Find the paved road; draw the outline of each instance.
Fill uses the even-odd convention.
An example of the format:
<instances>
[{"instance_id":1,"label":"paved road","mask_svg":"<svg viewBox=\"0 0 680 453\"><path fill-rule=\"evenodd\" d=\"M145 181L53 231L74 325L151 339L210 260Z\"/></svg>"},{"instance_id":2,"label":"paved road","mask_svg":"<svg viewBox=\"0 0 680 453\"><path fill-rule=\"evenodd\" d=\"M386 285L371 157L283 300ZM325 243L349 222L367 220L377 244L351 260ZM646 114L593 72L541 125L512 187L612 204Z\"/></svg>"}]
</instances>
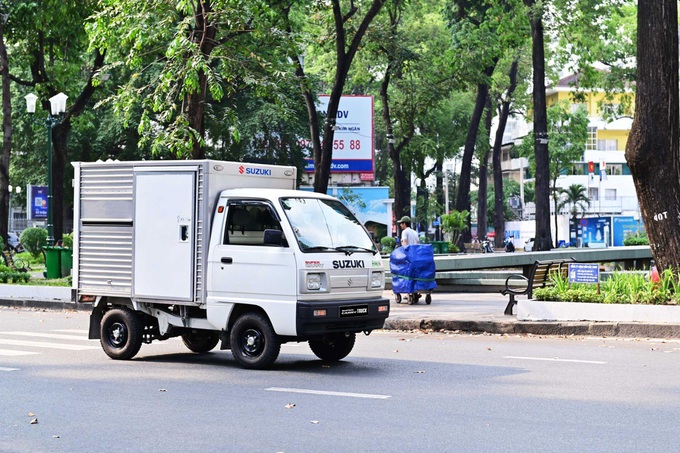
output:
<instances>
[{"instance_id":1,"label":"paved road","mask_svg":"<svg viewBox=\"0 0 680 453\"><path fill-rule=\"evenodd\" d=\"M87 313L0 309L0 452L97 452L107 449L154 452L205 451L310 452L417 451L506 452L524 451L557 452L603 452L676 451L680 438L677 422L680 415L679 361L680 342L637 340L383 331L358 339L355 351L341 363L327 364L317 360L305 344L287 344L272 371L250 371L239 368L227 350L202 355L189 353L177 339L143 346L137 360L113 362L101 351L96 341L86 340Z\"/></svg>"}]
</instances>

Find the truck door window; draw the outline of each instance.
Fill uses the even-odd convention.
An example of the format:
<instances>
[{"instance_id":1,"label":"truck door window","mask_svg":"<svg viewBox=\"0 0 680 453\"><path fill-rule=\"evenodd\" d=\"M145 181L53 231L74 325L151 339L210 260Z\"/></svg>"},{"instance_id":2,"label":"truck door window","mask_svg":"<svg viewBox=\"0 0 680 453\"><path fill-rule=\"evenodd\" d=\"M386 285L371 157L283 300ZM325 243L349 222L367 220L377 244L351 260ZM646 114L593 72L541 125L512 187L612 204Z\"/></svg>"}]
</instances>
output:
<instances>
[{"instance_id":1,"label":"truck door window","mask_svg":"<svg viewBox=\"0 0 680 453\"><path fill-rule=\"evenodd\" d=\"M241 203L231 203L228 207L223 243L235 245L264 245L264 230L271 229L281 230L280 223L272 213L272 209L267 203L251 202L243 202Z\"/></svg>"}]
</instances>

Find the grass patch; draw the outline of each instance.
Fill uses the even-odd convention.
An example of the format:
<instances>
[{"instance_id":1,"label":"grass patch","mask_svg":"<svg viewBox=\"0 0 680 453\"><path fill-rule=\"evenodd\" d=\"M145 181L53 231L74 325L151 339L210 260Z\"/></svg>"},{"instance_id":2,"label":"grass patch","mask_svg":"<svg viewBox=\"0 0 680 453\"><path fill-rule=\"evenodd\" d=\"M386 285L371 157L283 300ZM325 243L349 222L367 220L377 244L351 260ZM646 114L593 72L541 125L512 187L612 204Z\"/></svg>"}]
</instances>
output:
<instances>
[{"instance_id":1,"label":"grass patch","mask_svg":"<svg viewBox=\"0 0 680 453\"><path fill-rule=\"evenodd\" d=\"M551 276L553 285L545 288L540 288L533 291L534 300L547 301L582 302L613 304L640 304L663 305L676 305L680 302L679 285L679 274L675 271L668 269L660 274L660 282L652 282L644 275L637 273L614 272L610 278L600 283L600 294L597 293L597 284L569 284L568 277L556 273Z\"/></svg>"}]
</instances>

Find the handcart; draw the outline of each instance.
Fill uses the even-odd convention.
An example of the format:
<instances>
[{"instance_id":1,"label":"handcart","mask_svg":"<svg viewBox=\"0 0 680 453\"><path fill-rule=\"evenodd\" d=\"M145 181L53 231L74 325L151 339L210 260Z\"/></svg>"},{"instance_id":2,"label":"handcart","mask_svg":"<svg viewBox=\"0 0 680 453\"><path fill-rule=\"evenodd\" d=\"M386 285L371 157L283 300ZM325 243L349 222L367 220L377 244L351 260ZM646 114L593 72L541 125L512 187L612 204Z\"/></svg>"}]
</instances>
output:
<instances>
[{"instance_id":1,"label":"handcart","mask_svg":"<svg viewBox=\"0 0 680 453\"><path fill-rule=\"evenodd\" d=\"M437 287L435 279L435 266L433 249L430 244L420 244L400 247L394 250L390 257L390 269L392 276L392 289L395 295L396 303L402 303L402 294L408 294L407 304L416 304L423 294L425 294L425 303L429 305L432 300L431 292Z\"/></svg>"}]
</instances>

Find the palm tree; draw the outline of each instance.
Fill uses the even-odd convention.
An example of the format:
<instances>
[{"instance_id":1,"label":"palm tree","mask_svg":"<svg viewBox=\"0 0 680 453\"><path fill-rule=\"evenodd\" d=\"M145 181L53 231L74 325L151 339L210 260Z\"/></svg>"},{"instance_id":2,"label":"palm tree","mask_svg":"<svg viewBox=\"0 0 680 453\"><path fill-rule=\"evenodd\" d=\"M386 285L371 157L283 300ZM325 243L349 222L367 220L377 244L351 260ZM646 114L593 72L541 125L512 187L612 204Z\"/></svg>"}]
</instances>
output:
<instances>
[{"instance_id":1,"label":"palm tree","mask_svg":"<svg viewBox=\"0 0 680 453\"><path fill-rule=\"evenodd\" d=\"M575 225L579 213L584 214L590 205L590 200L587 195L587 188L580 184L572 184L566 189L559 189L560 194L565 196L563 197L557 206L556 211L557 212L565 206L570 206L570 213L572 217L572 221Z\"/></svg>"}]
</instances>

